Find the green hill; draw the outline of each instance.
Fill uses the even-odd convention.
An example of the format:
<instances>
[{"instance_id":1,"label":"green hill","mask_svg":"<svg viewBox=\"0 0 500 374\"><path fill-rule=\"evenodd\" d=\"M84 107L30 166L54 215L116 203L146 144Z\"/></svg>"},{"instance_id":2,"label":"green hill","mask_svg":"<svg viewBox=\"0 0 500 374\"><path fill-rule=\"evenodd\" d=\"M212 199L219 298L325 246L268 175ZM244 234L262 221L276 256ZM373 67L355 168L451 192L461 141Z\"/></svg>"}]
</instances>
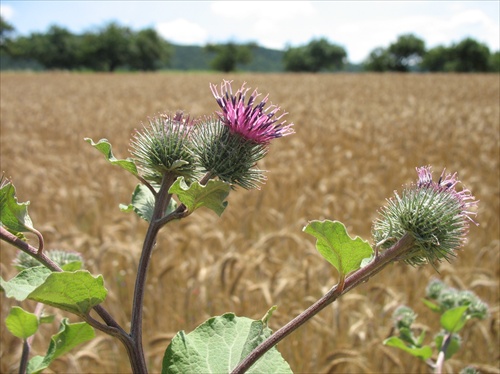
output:
<instances>
[{"instance_id":1,"label":"green hill","mask_svg":"<svg viewBox=\"0 0 500 374\"><path fill-rule=\"evenodd\" d=\"M190 46L172 45L173 49L173 54L169 69L178 70L211 70L210 63L215 55L206 51L204 47L196 46ZM282 51L269 49L257 46L253 51L253 56L252 61L248 64L242 65L238 65L238 70L258 72L281 72L284 70L282 60L284 52Z\"/></svg>"}]
</instances>

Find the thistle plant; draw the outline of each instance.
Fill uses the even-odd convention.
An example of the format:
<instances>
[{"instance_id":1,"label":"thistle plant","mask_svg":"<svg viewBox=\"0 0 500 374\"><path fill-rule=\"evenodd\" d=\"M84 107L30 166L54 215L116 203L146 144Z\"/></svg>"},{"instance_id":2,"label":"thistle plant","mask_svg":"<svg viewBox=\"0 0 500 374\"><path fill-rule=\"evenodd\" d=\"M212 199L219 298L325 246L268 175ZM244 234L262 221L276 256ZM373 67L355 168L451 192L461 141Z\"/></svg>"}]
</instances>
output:
<instances>
[{"instance_id":1,"label":"thistle plant","mask_svg":"<svg viewBox=\"0 0 500 374\"><path fill-rule=\"evenodd\" d=\"M172 221L185 219L200 208L207 208L220 216L227 207L227 196L239 189L260 189L267 179L257 165L267 154L273 141L294 133L294 124L286 122L279 106L268 103L268 95L258 102L259 93L243 85L233 94L230 81L223 81L220 87L211 84L210 88L220 110L198 120L179 112L174 115L162 114L149 119L147 124L133 134L130 144L131 158L117 159L108 140L85 140L105 156L110 163L128 172L139 181L129 204L119 206L122 211L135 213L148 224L137 268L129 332L125 330L103 306L107 293L102 276L95 276L83 269L83 260L79 254L45 250L44 236L34 228L27 210L28 203L18 203L12 181L3 178L0 188L0 238L21 251L14 264L20 273L8 281L2 279L0 284L6 296L21 301L28 299L78 315L84 321L76 325L62 319L60 331L52 338L46 355L29 358L31 342L40 324L46 320L38 306L34 314L15 306L6 322L9 330L24 342L19 372L40 373L56 358L93 337L95 328L116 338L125 346L133 373L148 373L142 340L143 307L149 266L159 231ZM335 221L310 221L303 231L315 238L317 251L338 271L338 283L317 301L274 333L266 326L276 306L263 313L263 319L254 320L229 313L211 318L190 333L179 332L166 348L162 365L162 373L209 372L271 372L290 373L291 369L278 352L275 345L341 296L372 277L393 261L401 261L414 266L453 260L456 250L464 245L477 203L469 190L460 187L456 174L442 174L437 182L433 182L430 167L417 168L418 180L390 199L373 225L373 246L359 237L351 238L342 222ZM409 309L399 319L400 324L411 325L415 316ZM471 295L461 294L460 298L482 310ZM34 234L38 238L38 247L31 245L27 238Z\"/></svg>"},{"instance_id":2,"label":"thistle plant","mask_svg":"<svg viewBox=\"0 0 500 374\"><path fill-rule=\"evenodd\" d=\"M423 299L424 304L432 311L439 315L441 330L434 337L434 345L438 352L435 361L431 359L433 352L431 345L424 344L426 334L425 330L415 337L412 326L418 315L409 307L404 305L397 308L393 314L394 327L398 332L398 336L393 336L385 340L383 344L403 350L413 356L423 360L437 373L443 373L444 362L458 352L462 344L462 339L458 333L463 329L467 321L475 318L484 320L488 315L488 306L472 292L468 290L457 290L448 286L443 282L437 279L432 279L426 289L426 299ZM466 367L460 373L478 373L473 367Z\"/></svg>"}]
</instances>

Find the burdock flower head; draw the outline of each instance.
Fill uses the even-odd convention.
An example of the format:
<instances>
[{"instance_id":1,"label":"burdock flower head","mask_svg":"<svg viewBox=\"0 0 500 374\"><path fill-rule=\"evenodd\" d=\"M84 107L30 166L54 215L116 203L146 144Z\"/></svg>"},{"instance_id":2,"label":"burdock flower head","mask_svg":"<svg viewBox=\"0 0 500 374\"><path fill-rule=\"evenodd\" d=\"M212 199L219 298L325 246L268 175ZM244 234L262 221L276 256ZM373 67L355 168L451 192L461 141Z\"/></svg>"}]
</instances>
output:
<instances>
[{"instance_id":1,"label":"burdock flower head","mask_svg":"<svg viewBox=\"0 0 500 374\"><path fill-rule=\"evenodd\" d=\"M168 173L174 176L183 176L188 179L194 177L197 171L196 158L191 149L191 134L195 124L189 117L185 117L181 111L174 116L163 114L149 120L149 127L145 127L141 130L137 130L131 142L131 152L135 159L145 179L158 183L162 181L163 176Z\"/></svg>"},{"instance_id":2,"label":"burdock flower head","mask_svg":"<svg viewBox=\"0 0 500 374\"><path fill-rule=\"evenodd\" d=\"M292 128L293 124L286 124L286 121L281 119L288 113L283 113L277 117L280 107L272 105L265 109L264 108L268 100L268 95L258 104L254 106L255 101L259 94L255 89L245 104L245 98L250 89L245 87L245 82L241 87L233 96L231 85L232 81L224 81L221 85L220 94L216 85L211 84L210 87L213 94L222 111L217 113L223 122L233 133L238 134L250 141L260 144L267 144L273 139L295 133Z\"/></svg>"},{"instance_id":3,"label":"burdock flower head","mask_svg":"<svg viewBox=\"0 0 500 374\"><path fill-rule=\"evenodd\" d=\"M474 210L477 206L477 202L468 189L462 188L459 192L456 187L460 184L456 174L445 174L444 170L437 182L432 180L431 167L417 167L418 181L404 189L401 196L397 193L389 200L387 205L380 210L380 218L375 220L372 231L374 242L382 249L389 248L405 235L412 237L413 245L401 259L412 265L419 265L428 262L434 264L444 259L448 261L455 256L454 251L462 246L466 241L470 222L475 223L471 216L475 215Z\"/></svg>"},{"instance_id":4,"label":"burdock flower head","mask_svg":"<svg viewBox=\"0 0 500 374\"><path fill-rule=\"evenodd\" d=\"M207 118L205 126L200 126L194 139L196 152L200 163L206 172L226 182L248 189L259 188L259 184L265 180L262 170L254 169L256 163L266 155L271 140L288 135L293 134L292 124L288 124L283 119L284 113L277 115L280 108L274 105L265 108L268 99L268 95L257 105L255 100L259 94L255 89L246 102L246 95L250 89L245 88L245 84L233 95L230 81L223 81L220 92L214 84L209 85L217 102L222 110L217 112L218 118Z\"/></svg>"}]
</instances>

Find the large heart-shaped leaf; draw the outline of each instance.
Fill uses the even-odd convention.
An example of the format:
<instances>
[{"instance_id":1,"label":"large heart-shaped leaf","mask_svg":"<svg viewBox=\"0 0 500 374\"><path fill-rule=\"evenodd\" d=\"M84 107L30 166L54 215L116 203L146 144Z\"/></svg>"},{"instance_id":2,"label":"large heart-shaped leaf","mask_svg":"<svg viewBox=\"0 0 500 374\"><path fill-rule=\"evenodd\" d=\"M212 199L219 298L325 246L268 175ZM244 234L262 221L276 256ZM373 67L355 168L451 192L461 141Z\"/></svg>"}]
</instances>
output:
<instances>
[{"instance_id":1,"label":"large heart-shaped leaf","mask_svg":"<svg viewBox=\"0 0 500 374\"><path fill-rule=\"evenodd\" d=\"M71 312L79 315L83 315L87 313L95 306L103 302L107 294L107 291L103 284L103 279L100 275L94 278L86 269L73 272L55 272L50 274L44 282L29 294L27 298Z\"/></svg>"},{"instance_id":2,"label":"large heart-shaped leaf","mask_svg":"<svg viewBox=\"0 0 500 374\"><path fill-rule=\"evenodd\" d=\"M228 313L218 317L212 317L187 335L182 330L173 339L164 354L162 372L163 374L206 373L230 373L253 349L270 336L272 332L263 320L254 320L243 317L238 317L231 313ZM249 369L246 373L291 373L291 369L275 347L269 351Z\"/></svg>"},{"instance_id":3,"label":"large heart-shaped leaf","mask_svg":"<svg viewBox=\"0 0 500 374\"><path fill-rule=\"evenodd\" d=\"M44 283L47 278L52 272L47 268L43 266L37 266L35 267L27 268L19 273L13 278L11 280L7 281L0 277L0 287L5 292L6 296L14 298L19 301L25 300L31 292L35 290L39 286Z\"/></svg>"}]
</instances>

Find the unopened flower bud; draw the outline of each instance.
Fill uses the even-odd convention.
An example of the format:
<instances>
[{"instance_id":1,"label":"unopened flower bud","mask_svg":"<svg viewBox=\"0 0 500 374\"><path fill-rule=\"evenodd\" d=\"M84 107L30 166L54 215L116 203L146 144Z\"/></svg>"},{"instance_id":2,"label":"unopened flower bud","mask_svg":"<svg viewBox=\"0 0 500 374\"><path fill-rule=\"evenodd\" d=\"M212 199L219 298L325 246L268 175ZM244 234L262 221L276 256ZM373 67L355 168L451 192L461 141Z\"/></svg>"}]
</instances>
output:
<instances>
[{"instance_id":1,"label":"unopened flower bud","mask_svg":"<svg viewBox=\"0 0 500 374\"><path fill-rule=\"evenodd\" d=\"M458 292L455 288L449 287L447 288L442 290L437 300L439 305L443 311L445 311L456 307L460 305L458 304L459 294L459 290Z\"/></svg>"},{"instance_id":2,"label":"unopened flower bud","mask_svg":"<svg viewBox=\"0 0 500 374\"><path fill-rule=\"evenodd\" d=\"M195 123L188 118L184 117L181 111L174 116L162 115L153 118L149 120L149 127L145 127L141 130L137 130L131 142L131 152L135 158L140 170L143 174L144 179L160 183L163 177L167 173L176 176L183 176L188 179L194 177L197 171L196 162L196 158L191 149L191 141L190 136Z\"/></svg>"},{"instance_id":3,"label":"unopened flower bud","mask_svg":"<svg viewBox=\"0 0 500 374\"><path fill-rule=\"evenodd\" d=\"M411 308L406 306L399 306L394 312L392 317L394 322L394 326L399 330L405 328L409 329L415 320L417 316Z\"/></svg>"},{"instance_id":4,"label":"unopened flower bud","mask_svg":"<svg viewBox=\"0 0 500 374\"><path fill-rule=\"evenodd\" d=\"M439 296L443 290L447 287L445 283L437 279L432 279L429 283L426 288L426 297L430 299L434 299L435 300L439 298Z\"/></svg>"}]
</instances>

